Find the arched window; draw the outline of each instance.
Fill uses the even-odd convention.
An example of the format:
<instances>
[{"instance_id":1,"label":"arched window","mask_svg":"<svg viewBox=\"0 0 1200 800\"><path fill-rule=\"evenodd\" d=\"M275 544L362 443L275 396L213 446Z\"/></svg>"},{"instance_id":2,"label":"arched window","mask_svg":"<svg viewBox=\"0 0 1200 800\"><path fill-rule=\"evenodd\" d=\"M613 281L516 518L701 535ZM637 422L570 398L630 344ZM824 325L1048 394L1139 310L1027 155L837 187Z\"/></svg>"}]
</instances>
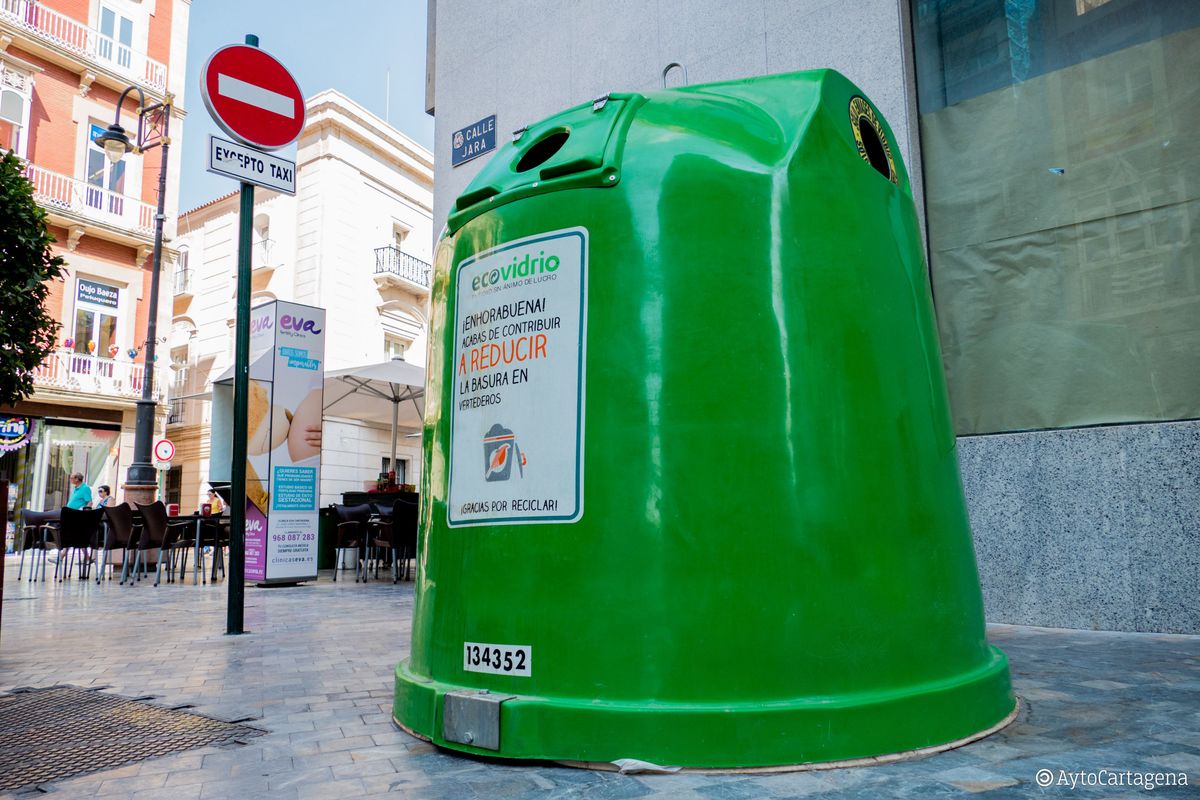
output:
<instances>
[{"instance_id":1,"label":"arched window","mask_svg":"<svg viewBox=\"0 0 1200 800\"><path fill-rule=\"evenodd\" d=\"M189 247L186 245L181 245L178 249L178 253L175 266L174 277L174 292L176 295L191 294L191 273L189 267Z\"/></svg>"}]
</instances>

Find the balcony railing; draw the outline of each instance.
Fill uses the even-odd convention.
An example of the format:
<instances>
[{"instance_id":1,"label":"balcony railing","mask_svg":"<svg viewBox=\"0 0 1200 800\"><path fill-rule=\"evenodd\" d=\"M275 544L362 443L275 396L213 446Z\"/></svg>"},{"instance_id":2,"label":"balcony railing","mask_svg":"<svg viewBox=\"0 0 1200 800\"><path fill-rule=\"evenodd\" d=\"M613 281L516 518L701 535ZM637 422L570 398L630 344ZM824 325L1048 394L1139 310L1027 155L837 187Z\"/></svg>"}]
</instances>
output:
<instances>
[{"instance_id":1,"label":"balcony railing","mask_svg":"<svg viewBox=\"0 0 1200 800\"><path fill-rule=\"evenodd\" d=\"M253 240L251 251L251 260L252 270L258 270L266 268L274 268L278 266L275 259L272 256L272 251L276 242L268 238Z\"/></svg>"},{"instance_id":2,"label":"balcony railing","mask_svg":"<svg viewBox=\"0 0 1200 800\"><path fill-rule=\"evenodd\" d=\"M173 293L177 296L191 294L191 272L190 268L175 268L173 280Z\"/></svg>"},{"instance_id":3,"label":"balcony railing","mask_svg":"<svg viewBox=\"0 0 1200 800\"><path fill-rule=\"evenodd\" d=\"M36 201L49 211L68 212L98 222L122 228L147 237L153 236L156 209L150 205L78 179L50 171L33 164L27 164L24 174L34 186L34 194Z\"/></svg>"},{"instance_id":4,"label":"balcony railing","mask_svg":"<svg viewBox=\"0 0 1200 800\"><path fill-rule=\"evenodd\" d=\"M143 365L116 359L105 358L58 348L34 372L35 386L79 393L131 399L141 399L145 370ZM155 372L154 399L159 402L166 396L163 370Z\"/></svg>"},{"instance_id":5,"label":"balcony railing","mask_svg":"<svg viewBox=\"0 0 1200 800\"><path fill-rule=\"evenodd\" d=\"M77 20L47 7L34 0L0 0L0 20L25 30L39 38L99 64L160 94L167 90L167 66L109 37Z\"/></svg>"},{"instance_id":6,"label":"balcony railing","mask_svg":"<svg viewBox=\"0 0 1200 800\"><path fill-rule=\"evenodd\" d=\"M424 287L431 286L430 279L431 265L413 256L403 252L397 247L389 245L375 249L376 266L375 274L391 273Z\"/></svg>"}]
</instances>

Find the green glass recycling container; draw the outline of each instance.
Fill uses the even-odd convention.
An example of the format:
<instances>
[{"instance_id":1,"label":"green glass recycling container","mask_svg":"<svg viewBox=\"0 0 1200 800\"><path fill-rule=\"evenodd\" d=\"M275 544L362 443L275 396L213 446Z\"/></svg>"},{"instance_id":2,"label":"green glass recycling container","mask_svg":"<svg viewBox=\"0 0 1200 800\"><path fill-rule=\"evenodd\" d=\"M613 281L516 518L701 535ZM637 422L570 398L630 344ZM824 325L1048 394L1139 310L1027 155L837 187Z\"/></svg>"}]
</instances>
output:
<instances>
[{"instance_id":1,"label":"green glass recycling container","mask_svg":"<svg viewBox=\"0 0 1200 800\"><path fill-rule=\"evenodd\" d=\"M635 758L666 766L737 768L853 760L962 743L1011 720L1015 706L1005 655L989 644L910 181L883 116L855 86L837 72L821 70L596 99L528 127L499 149L453 206L435 258L412 651L396 668L395 721L443 747L484 755L593 763Z\"/></svg>"}]
</instances>

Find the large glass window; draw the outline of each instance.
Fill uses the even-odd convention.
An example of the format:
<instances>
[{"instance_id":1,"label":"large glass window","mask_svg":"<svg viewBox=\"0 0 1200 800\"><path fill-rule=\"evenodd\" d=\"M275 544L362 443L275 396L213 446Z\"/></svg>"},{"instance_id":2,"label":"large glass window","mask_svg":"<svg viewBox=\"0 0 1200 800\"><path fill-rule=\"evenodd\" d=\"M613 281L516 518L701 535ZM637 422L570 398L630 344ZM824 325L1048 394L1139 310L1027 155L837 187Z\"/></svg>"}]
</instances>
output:
<instances>
[{"instance_id":1,"label":"large glass window","mask_svg":"<svg viewBox=\"0 0 1200 800\"><path fill-rule=\"evenodd\" d=\"M100 31L102 35L97 44L97 50L100 57L127 69L132 65L133 21L109 6L102 5L100 11Z\"/></svg>"},{"instance_id":2,"label":"large glass window","mask_svg":"<svg viewBox=\"0 0 1200 800\"><path fill-rule=\"evenodd\" d=\"M89 185L86 195L88 206L119 216L123 213L125 181L125 160L113 163L108 159L102 147L95 140L107 129L95 123L90 123L88 132L89 138L87 149L86 180Z\"/></svg>"},{"instance_id":3,"label":"large glass window","mask_svg":"<svg viewBox=\"0 0 1200 800\"><path fill-rule=\"evenodd\" d=\"M1153 0L912 0L922 152L933 289L957 432L963 434L1200 417L1200 243L1192 234L1200 225L1200 81L1200 3Z\"/></svg>"},{"instance_id":4,"label":"large glass window","mask_svg":"<svg viewBox=\"0 0 1200 800\"><path fill-rule=\"evenodd\" d=\"M24 96L15 91L7 89L0 89L0 152L4 152L10 149L20 154L24 152L22 140L22 130L25 118L25 110L26 100Z\"/></svg>"}]
</instances>

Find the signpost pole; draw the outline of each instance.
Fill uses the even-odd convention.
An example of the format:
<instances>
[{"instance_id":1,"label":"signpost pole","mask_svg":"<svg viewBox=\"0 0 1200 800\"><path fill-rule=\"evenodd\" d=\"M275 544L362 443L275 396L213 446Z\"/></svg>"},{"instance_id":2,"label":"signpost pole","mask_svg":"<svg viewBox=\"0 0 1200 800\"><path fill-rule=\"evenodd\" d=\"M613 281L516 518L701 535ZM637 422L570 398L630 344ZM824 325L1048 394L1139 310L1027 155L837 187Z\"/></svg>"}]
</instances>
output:
<instances>
[{"instance_id":1,"label":"signpost pole","mask_svg":"<svg viewBox=\"0 0 1200 800\"><path fill-rule=\"evenodd\" d=\"M249 361L249 326L251 283L251 237L254 212L254 184L242 182L240 188L239 230L236 299L234 402L233 440L231 474L230 544L227 618L227 634L242 634L244 630L245 521L246 515L246 469L248 426ZM245 39L246 45L258 47L258 36L248 34Z\"/></svg>"}]
</instances>

